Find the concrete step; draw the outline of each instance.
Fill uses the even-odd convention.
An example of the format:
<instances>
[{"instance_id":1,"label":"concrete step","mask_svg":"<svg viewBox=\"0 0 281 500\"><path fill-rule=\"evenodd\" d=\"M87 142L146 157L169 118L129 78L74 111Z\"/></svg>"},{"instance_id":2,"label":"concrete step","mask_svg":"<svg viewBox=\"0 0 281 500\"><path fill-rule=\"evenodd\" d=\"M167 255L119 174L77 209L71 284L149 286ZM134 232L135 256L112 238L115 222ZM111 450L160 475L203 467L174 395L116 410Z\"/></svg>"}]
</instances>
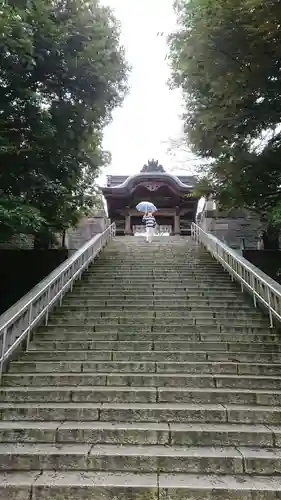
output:
<instances>
[{"instance_id":1,"label":"concrete step","mask_svg":"<svg viewBox=\"0 0 281 500\"><path fill-rule=\"evenodd\" d=\"M234 376L217 376L213 378L203 375L201 381L199 374L197 378L190 376L186 387L135 387L121 386L117 387L111 386L52 386L30 387L6 387L0 391L0 402L35 402L39 403L62 402L69 402L120 403L124 402L131 403L174 403L215 404L239 404L268 406L281 404L280 380L275 389L271 389L273 380L268 378L252 379L241 376L240 384L237 376L237 388L234 384L236 380ZM259 381L261 389L256 388ZM214 386L217 381L218 387ZM251 379L252 384L248 384Z\"/></svg>"},{"instance_id":2,"label":"concrete step","mask_svg":"<svg viewBox=\"0 0 281 500\"><path fill-rule=\"evenodd\" d=\"M29 351L44 350L50 351L79 350L83 347L83 350L99 350L122 351L126 350L130 351L171 350L171 351L182 350L188 350L189 342L194 342L202 340L202 342L229 342L233 341L233 335L229 334L206 334L194 333L186 334L186 341L174 341L162 342L151 339L148 341L121 341L93 340L93 335L85 334L79 334L78 331L75 337L73 333L68 341L68 336L65 336L64 340L55 340L55 335L53 340L45 340L40 337L36 336L29 346ZM270 344L271 343L276 344L278 341L274 335L244 335L235 336L235 342L245 342L245 341Z\"/></svg>"},{"instance_id":3,"label":"concrete step","mask_svg":"<svg viewBox=\"0 0 281 500\"><path fill-rule=\"evenodd\" d=\"M145 446L127 445L121 446L115 445L65 444L60 445L47 443L33 444L22 443L16 444L9 443L0 445L0 471L15 470L21 471L26 470L64 470L112 472L140 472L144 473L157 472L168 472L234 474L270 474L274 473L281 474L281 449L276 448L260 449L245 447L194 447L150 445Z\"/></svg>"},{"instance_id":4,"label":"concrete step","mask_svg":"<svg viewBox=\"0 0 281 500\"><path fill-rule=\"evenodd\" d=\"M169 366L165 365L165 371L155 373L151 372L146 373L140 372L113 372L109 373L105 371L96 372L94 371L85 371L81 373L81 363L76 364L73 362L66 366L72 368L72 372L65 371L55 372L48 371L12 372L4 375L4 379L5 385L12 386L35 386L39 387L48 385L53 386L98 386L96 385L140 387L144 386L155 387L183 387L190 386L191 376L195 374L202 375L210 374L214 375L223 374L238 375L243 376L245 381L245 376L251 376L270 377L279 376L281 372L279 364L238 363L224 362L209 363L205 362L197 363L189 363L177 365L178 371L173 372L171 368L176 368L172 363L169 371ZM275 388L275 383L269 379L266 379L268 383L272 383L272 387ZM49 367L45 365L44 368L48 370ZM259 379L254 379L257 383Z\"/></svg>"},{"instance_id":5,"label":"concrete step","mask_svg":"<svg viewBox=\"0 0 281 500\"><path fill-rule=\"evenodd\" d=\"M101 317L117 319L126 319L132 321L132 319L144 322L145 319L150 320L150 318L163 319L167 318L175 322L179 320L200 319L204 320L209 319L211 325L213 319L225 319L229 317L234 320L243 320L246 322L253 321L257 324L261 324L267 326L268 322L267 318L261 316L259 311L235 308L223 309L205 306L191 308L190 306L182 307L172 307L167 310L167 307L158 308L157 306L152 305L144 308L135 308L120 307L113 309L111 307L95 308L85 306L84 310L75 308L65 308L67 307L58 308L52 316L52 322L58 318L62 319L66 318L66 324L71 312L71 318L85 318L89 322Z\"/></svg>"},{"instance_id":6,"label":"concrete step","mask_svg":"<svg viewBox=\"0 0 281 500\"><path fill-rule=\"evenodd\" d=\"M107 255L105 259L97 260L92 264L86 272L88 274L101 271L103 269L111 270L118 272L131 269L136 272L140 270L152 270L150 271L159 270L170 270L179 269L184 270L185 268L190 269L196 269L198 266L194 257L192 259L192 254L186 255L171 254L169 258L162 253L160 262L156 259L153 261L145 258L145 254L143 254L143 258L140 262L136 257L135 259L133 254L127 256L127 260L120 259L120 254L117 253L115 257ZM209 268L222 270L222 268L214 259L206 260L203 255L200 259L202 269ZM119 266L115 266L117 262Z\"/></svg>"},{"instance_id":7,"label":"concrete step","mask_svg":"<svg viewBox=\"0 0 281 500\"><path fill-rule=\"evenodd\" d=\"M237 388L234 389L235 377L228 376L215 377L220 387L215 387L213 377L202 376L202 382L198 374L198 378L192 377L186 387L133 387L121 386L117 387L111 386L70 386L12 387L7 387L0 392L0 402L31 402L40 403L63 402L76 402L81 403L85 402L100 403L158 403L168 403L219 404L240 404L251 405L276 406L281 404L280 380L276 389L270 389L266 386L273 387L265 377L260 379L260 389L255 388L259 382L258 378L250 385L244 384L250 380L245 378L243 386L243 376L239 386L237 380Z\"/></svg>"},{"instance_id":8,"label":"concrete step","mask_svg":"<svg viewBox=\"0 0 281 500\"><path fill-rule=\"evenodd\" d=\"M140 262L138 258L134 258L134 254L126 255L127 259L128 260L120 259L120 254L117 253L113 256L103 254L105 258L97 260L92 264L89 267L85 272L89 274L90 273L101 271L104 267L104 269L112 270L117 272L131 269L137 272L139 270L153 270L155 269L161 271L164 267L164 270L183 269L187 268L190 269L196 269L196 265L197 263L192 253L186 254L186 256L183 254L180 255L176 253L168 257L166 257L164 251L161 256L161 261L145 259L145 254L143 254L143 258ZM209 267L215 269L223 269L214 259L207 259L202 255L200 259L203 268ZM115 266L117 262L119 266Z\"/></svg>"},{"instance_id":9,"label":"concrete step","mask_svg":"<svg viewBox=\"0 0 281 500\"><path fill-rule=\"evenodd\" d=\"M156 473L143 474L137 473L97 473L69 471L59 472L44 471L42 472L19 472L0 475L0 498L4 500L11 499L54 500L65 498L72 500L82 499L87 500L110 500L114 499L131 500L217 500L221 499L238 500L249 500L251 494L251 500L276 500L280 497L281 487L280 478L269 475L260 476L254 475L212 475L172 474L160 473L159 477Z\"/></svg>"},{"instance_id":10,"label":"concrete step","mask_svg":"<svg viewBox=\"0 0 281 500\"><path fill-rule=\"evenodd\" d=\"M228 342L230 336L239 342L242 341L259 342L263 341L267 343L276 342L275 337L268 334L264 333L265 329L257 330L259 333L255 334L251 328L243 328L238 330L238 335L234 329L233 333L221 331L216 327L214 332L207 333L196 328L191 328L190 331L174 331L170 333L158 329L155 331L135 331L134 333L125 329L125 333L121 328L111 330L110 332L104 330L96 331L89 331L89 329L84 329L80 330L76 328L70 329L55 328L49 331L45 329L38 330L34 337L34 341L65 342L71 342L76 341L80 342L79 349L83 346L87 347L87 341L95 343L97 347L101 341L108 342L118 342L121 350L123 342L146 343L150 346L155 342L163 342L163 346L160 350L165 350L167 345L170 350L176 342L176 344L199 340L201 335L203 341L221 341ZM150 350L149 346L146 350ZM224 326L223 330L227 329Z\"/></svg>"},{"instance_id":11,"label":"concrete step","mask_svg":"<svg viewBox=\"0 0 281 500\"><path fill-rule=\"evenodd\" d=\"M107 287L111 288L113 286L119 287L121 285L135 288L139 286L141 287L146 286L165 288L166 290L166 286L169 288L188 287L196 289L198 288L204 288L214 286L221 288L232 289L234 285L229 276L226 280L222 280L217 277L208 276L204 278L202 277L202 283L199 276L188 276L182 277L179 275L174 277L170 275L166 277L157 278L156 276L149 277L145 276L136 278L132 277L109 277L111 278L102 277L97 279L93 273L92 278L84 279L80 282L75 283L77 288L81 287L85 288L92 287L96 288ZM205 286L203 287L203 282Z\"/></svg>"},{"instance_id":12,"label":"concrete step","mask_svg":"<svg viewBox=\"0 0 281 500\"><path fill-rule=\"evenodd\" d=\"M65 359L106 360L127 361L143 359L144 360L163 361L167 360L176 361L184 361L188 358L190 351L200 351L211 352L209 351L236 353L268 353L281 354L281 345L273 342L267 343L257 343L242 342L205 341L192 341L184 343L186 350L180 350L177 344L175 351L171 351L172 346L170 342L167 343L158 341L154 350L111 350L84 349L80 343L80 350L57 350L53 351L43 350L38 350L34 351L30 350L22 355L24 360L48 360Z\"/></svg>"},{"instance_id":13,"label":"concrete step","mask_svg":"<svg viewBox=\"0 0 281 500\"><path fill-rule=\"evenodd\" d=\"M98 283L96 279L92 283L81 281L76 283L75 288L76 292L82 289L96 291L102 288L106 291L115 288L116 291L124 289L129 291L132 290L139 291L143 290L143 294L147 289L155 289L164 290L168 293L173 290L181 290L202 291L208 288L214 287L216 291L223 290L231 292L231 291L235 292L237 289L235 284L231 280L229 281L220 280L214 285L214 280L206 281L195 281L195 279L185 280L181 281L178 279L171 282L167 280L157 280L159 281L145 279L141 281L131 280L133 281L125 280L99 280Z\"/></svg>"},{"instance_id":14,"label":"concrete step","mask_svg":"<svg viewBox=\"0 0 281 500\"><path fill-rule=\"evenodd\" d=\"M11 362L10 367L10 372L42 371L48 371L52 370L57 371L95 371L114 372L118 371L123 372L154 372L158 371L169 372L180 372L187 368L190 362L221 362L250 363L275 363L279 365L281 361L279 353L261 353L217 351L187 351L182 361L160 360L156 361L152 359L148 360L144 355L141 359L141 356L145 351L137 353L132 351L131 362L125 356L125 360L114 361L98 360L91 354L96 355L95 351L71 351L62 358L58 358L55 360L22 360ZM80 353L74 357L70 357L72 352ZM116 353L123 353L125 351L116 351ZM165 351L165 354L171 354Z\"/></svg>"},{"instance_id":15,"label":"concrete step","mask_svg":"<svg viewBox=\"0 0 281 500\"><path fill-rule=\"evenodd\" d=\"M167 295L164 290L150 289L145 292L140 293L138 290L128 291L117 291L113 289L105 291L102 289L98 291L88 290L79 290L73 289L73 292L65 295L64 300L78 301L82 302L90 300L109 301L136 302L139 300L140 302L163 301L168 304L177 302L178 301L189 301L199 303L199 301L219 301L221 297L221 293L209 293L200 290L196 291L186 290L178 290ZM245 302L247 295L244 299L241 303L241 297L243 300L243 295L241 293L230 293L225 291L225 301L228 303L234 303L238 305ZM248 304L252 301L248 296Z\"/></svg>"},{"instance_id":16,"label":"concrete step","mask_svg":"<svg viewBox=\"0 0 281 500\"><path fill-rule=\"evenodd\" d=\"M200 269L199 267L193 268L186 266L173 269L170 267L165 268L164 263L162 270L154 268L155 269L138 269L136 264L135 268L126 269L124 268L118 272L110 270L104 267L95 270L94 268L88 273L83 275L83 282L94 281L95 276L96 277L101 280L111 281L115 279L124 281L142 280L146 278L150 280L162 280L168 277L175 280L179 279L182 280L193 280L197 277L203 280L211 281L212 277L216 281L227 282L232 280L230 275L221 268L212 268L208 266L205 268ZM118 270L118 263L116 268Z\"/></svg>"},{"instance_id":17,"label":"concrete step","mask_svg":"<svg viewBox=\"0 0 281 500\"><path fill-rule=\"evenodd\" d=\"M125 285L133 288L137 286L141 287L146 284L153 286L164 288L183 287L187 286L196 290L199 288L210 288L215 285L215 288L225 288L231 291L237 291L239 288L236 282L232 281L230 275L220 275L217 272L210 276L208 271L204 271L201 277L198 273L191 274L187 274L183 271L173 275L171 272L161 276L153 275L131 276L130 274L121 276L115 276L108 277L104 276L98 277L93 273L91 277L85 278L76 282L75 285L75 289L92 286L94 289L101 288L102 286L110 288L111 286Z\"/></svg>"},{"instance_id":18,"label":"concrete step","mask_svg":"<svg viewBox=\"0 0 281 500\"><path fill-rule=\"evenodd\" d=\"M3 421L16 421L20 420L37 421L97 421L122 422L146 422L209 423L240 423L281 425L281 406L275 406L216 404L150 403L149 405L144 403L76 403L72 402L67 404L58 402L44 403L16 403L0 402L1 417Z\"/></svg>"},{"instance_id":19,"label":"concrete step","mask_svg":"<svg viewBox=\"0 0 281 500\"><path fill-rule=\"evenodd\" d=\"M130 304L135 305L139 303L145 305L149 303L175 305L178 303L200 305L204 305L205 303L224 306L225 304L230 306L237 304L245 306L245 305L249 305L251 309L253 305L251 298L248 302L245 302L245 297L241 294L233 294L228 298L222 302L220 297L215 295L203 295L200 293L192 294L189 296L188 292L179 293L168 297L168 295L153 293L153 291L145 295L139 296L139 300L135 294L131 296L128 294L119 296L116 294L114 298L112 295L108 296L104 293L98 296L91 294L85 297L86 303L87 304L99 305L100 303L113 304ZM68 304L77 303L81 306L85 305L82 298L75 298L75 290L72 292L64 296L63 305Z\"/></svg>"},{"instance_id":20,"label":"concrete step","mask_svg":"<svg viewBox=\"0 0 281 500\"><path fill-rule=\"evenodd\" d=\"M198 272L191 272L187 270L180 270L176 272L171 271L155 273L150 272L134 273L130 272L126 273L107 273L103 272L97 273L94 272L87 276L84 275L81 283L77 282L76 287L85 284L97 285L101 283L107 283L112 284L113 282L118 283L143 283L146 281L152 284L157 283L163 284L165 282L169 282L170 284L185 283L195 284L196 280L203 281L208 285L220 283L226 285L236 286L231 279L230 275L217 270L213 271L205 271L199 274Z\"/></svg>"},{"instance_id":21,"label":"concrete step","mask_svg":"<svg viewBox=\"0 0 281 500\"><path fill-rule=\"evenodd\" d=\"M225 309L229 308L231 309L240 308L253 311L252 304L245 303L245 301L237 299L236 300L226 301L222 304L220 299L206 299L199 297L195 299L181 298L175 300L171 297L170 299L152 298L140 299L140 300L128 298L126 299L106 299L102 300L90 298L86 299L73 299L71 295L67 298L64 298L62 305L63 309L69 306L71 309L85 307L90 308L104 309L105 307L112 308L130 309L135 308L144 308L153 306L162 308L167 307L190 307L195 308L208 307Z\"/></svg>"},{"instance_id":22,"label":"concrete step","mask_svg":"<svg viewBox=\"0 0 281 500\"><path fill-rule=\"evenodd\" d=\"M71 298L79 297L79 299L83 298L87 299L91 298L92 299L97 298L106 300L109 298L116 300L124 298L138 300L150 298L155 299L176 300L179 298L205 298L209 299L213 298L217 299L221 299L221 291L214 288L206 289L184 289L183 287L176 291L172 294L162 289L158 290L157 288L153 289L148 289L144 291L136 290L125 291L121 292L110 288L106 290L102 287L97 291L89 290L83 290L83 287L75 287L72 292L65 296ZM233 299L241 301L241 290L234 288L225 292L224 299L231 302Z\"/></svg>"},{"instance_id":23,"label":"concrete step","mask_svg":"<svg viewBox=\"0 0 281 500\"><path fill-rule=\"evenodd\" d=\"M66 314L71 311L74 314L78 312L81 313L82 306L85 313L90 314L107 315L105 314L118 315L121 311L127 315L145 313L150 310L163 313L167 312L167 307L171 312L176 311L176 313L181 315L187 312L204 314L210 312L219 315L230 313L230 316L234 314L238 316L241 314L256 317L258 314L260 318L260 312L253 309L247 304L237 304L233 303L222 307L218 304L211 304L207 301L204 303L197 303L193 302L192 304L188 301L176 302L171 304L158 302L136 303L129 303L120 301L119 303L99 303L101 304L89 303L69 302L67 303L64 301L61 307L56 309L56 313L62 314Z\"/></svg>"},{"instance_id":24,"label":"concrete step","mask_svg":"<svg viewBox=\"0 0 281 500\"><path fill-rule=\"evenodd\" d=\"M152 387L124 387L92 386L66 387L46 386L44 387L8 387L0 390L0 401L13 402L46 402L48 403L53 401L58 402L102 402L127 402L154 403L158 400L156 399L157 389Z\"/></svg>"},{"instance_id":25,"label":"concrete step","mask_svg":"<svg viewBox=\"0 0 281 500\"><path fill-rule=\"evenodd\" d=\"M269 475L265 476L248 475L244 473L243 475L202 475L178 474L168 475L160 474L159 481L159 495L161 500L227 500L271 500L281 498L280 493L281 488L279 478Z\"/></svg>"},{"instance_id":26,"label":"concrete step","mask_svg":"<svg viewBox=\"0 0 281 500\"><path fill-rule=\"evenodd\" d=\"M135 255L127 256L127 260L120 259L120 254L116 253L115 257L107 255L104 259L97 260L84 272L89 274L100 271L103 269L119 272L125 270L132 270L136 272L140 270L170 270L179 269L184 270L185 268L190 269L199 269L195 259L191 258L192 254L188 256L180 255L180 257L176 259L176 254L168 258L164 253L161 256L161 261L145 259L145 253L144 255L144 259L140 261L136 258L131 258ZM213 259L206 260L203 255L200 259L202 269L209 268L222 270L222 267Z\"/></svg>"},{"instance_id":27,"label":"concrete step","mask_svg":"<svg viewBox=\"0 0 281 500\"><path fill-rule=\"evenodd\" d=\"M83 422L39 422L29 421L9 422L1 421L0 426L0 443L51 443L63 444L68 443L97 444L149 445L202 446L240 446L268 448L280 448L281 438L281 426L274 426L243 424L199 424L153 423Z\"/></svg>"},{"instance_id":28,"label":"concrete step","mask_svg":"<svg viewBox=\"0 0 281 500\"><path fill-rule=\"evenodd\" d=\"M36 422L32 421L14 422L2 422L0 424L0 442L7 443L56 443L60 444L67 443L111 444L116 444L120 443L127 444L154 445L158 444L169 445L171 438L171 432L168 424L162 423L127 423L105 422L66 422L62 423L54 422ZM279 435L279 430L273 431L263 425L254 427L248 426L249 430L249 435L252 433L258 437L258 428L260 435L260 442L269 447L273 446L273 437L275 434ZM175 424L172 433L174 440L177 432L182 433L182 429ZM227 433L226 425L221 432ZM246 437L242 441L246 446L247 441ZM190 432L196 432L196 428L192 431ZM176 440L181 440L179 436Z\"/></svg>"},{"instance_id":29,"label":"concrete step","mask_svg":"<svg viewBox=\"0 0 281 500\"><path fill-rule=\"evenodd\" d=\"M121 350L136 351L150 351L154 348L153 341L119 341L102 341L88 340L91 338L88 334L79 336L79 333L77 333L75 340L66 340L68 336L65 336L65 340L40 340L40 337L36 336L34 341L29 345L29 352L32 351L62 351L81 350L79 349L88 350L113 351ZM190 334L190 341L199 340L199 335L193 334Z\"/></svg>"},{"instance_id":30,"label":"concrete step","mask_svg":"<svg viewBox=\"0 0 281 500\"><path fill-rule=\"evenodd\" d=\"M197 278L206 279L210 281L213 279L217 281L221 279L231 280L230 275L218 269L208 269L208 274L206 277L206 271L200 272L194 268L194 270L185 268L176 270L168 269L163 269L158 271L154 270L141 270L138 272L131 270L125 270L121 272L116 272L108 271L105 269L101 269L98 273L96 269L92 272L83 275L83 283L88 282L94 282L97 277L100 281L106 280L110 281L115 280L128 280L130 281L147 279L153 281L153 280L162 281L170 277L172 281L183 280L189 280L191 281Z\"/></svg>"},{"instance_id":31,"label":"concrete step","mask_svg":"<svg viewBox=\"0 0 281 500\"><path fill-rule=\"evenodd\" d=\"M135 318L134 322L132 316L115 318L103 317L90 317L85 315L77 318L70 316L68 319L60 316L52 316L49 324L52 327L57 325L66 328L71 326L80 327L86 326L93 327L105 330L105 328L109 330L113 328L115 329L123 326L132 331L143 330L151 330L152 325L155 332L155 326L164 331L180 331L194 325L207 328L212 326L229 325L229 320L227 316L215 318L199 317L183 317L182 319L177 316L164 318L162 317L156 318L151 316L147 318L146 314ZM246 319L240 318L232 318L233 327L250 328L254 328L259 327L266 328L267 324L267 319L251 318Z\"/></svg>"},{"instance_id":32,"label":"concrete step","mask_svg":"<svg viewBox=\"0 0 281 500\"><path fill-rule=\"evenodd\" d=\"M190 362L214 362L255 363L277 363L279 366L281 362L281 357L273 353L263 354L260 358L259 353L255 353L206 351L186 351L186 353L177 352L173 353L166 351L130 351L130 356L127 356L127 351L113 351L115 359L112 360L105 351L98 355L99 351L74 351L76 356L71 357L71 351L63 351L66 355L43 359L23 359L11 362L10 368L10 372L14 372L31 371L41 369L45 372L50 362L50 370L59 371L59 365L61 362L61 371L65 371L70 365L74 371L120 371L136 371L145 372L146 370L150 372L162 371L167 372L176 372L181 371L187 368Z\"/></svg>"},{"instance_id":33,"label":"concrete step","mask_svg":"<svg viewBox=\"0 0 281 500\"><path fill-rule=\"evenodd\" d=\"M114 260L107 259L102 262L97 262L93 265L89 267L89 269L85 271L85 276L90 276L94 274L102 274L102 270L108 273L112 272L118 274L124 275L134 273L134 274L143 273L159 273L164 274L168 272L185 272L189 273L197 271L199 274L203 273L207 269L214 272L225 273L224 268L214 261L212 262L201 261L202 265L200 266L196 265L196 261L191 258L189 260L185 259L181 255L179 259L174 256L174 263L172 259L165 259L163 255L161 257L162 262L156 262L156 258L155 262L143 261L139 262L136 260L130 260L128 256L128 262L118 261L118 257L116 257L116 263L114 268Z\"/></svg>"},{"instance_id":34,"label":"concrete step","mask_svg":"<svg viewBox=\"0 0 281 500\"><path fill-rule=\"evenodd\" d=\"M96 320L96 318L103 318L114 319L117 321L126 319L131 321L133 317L136 321L144 321L144 315L146 319L155 318L155 321L168 319L172 321L195 319L203 320L210 319L210 323L214 320L225 320L230 319L234 321L239 320L240 323L244 318L246 323L253 322L260 324L268 325L267 319L261 317L258 311L239 308L231 309L223 309L211 307L183 307L171 306L168 311L166 307L159 307L153 306L142 308L134 307L133 309L128 307L114 309L110 308L94 308L85 306L83 310L69 307L63 307L56 310L52 317L52 321L65 319L68 320L70 315L72 320L84 319L90 322Z\"/></svg>"},{"instance_id":35,"label":"concrete step","mask_svg":"<svg viewBox=\"0 0 281 500\"><path fill-rule=\"evenodd\" d=\"M276 331L268 326L238 326L232 322L231 325L227 324L207 325L185 325L185 329L181 328L182 323L179 323L175 326L169 325L169 331L165 331L165 328L161 326L153 324L153 330L150 325L136 324L134 328L121 325L113 329L109 323L108 329L104 328L104 325L95 325L83 324L78 326L69 324L62 323L53 325L50 321L47 327L43 326L38 329L36 335L46 334L53 335L59 335L60 333L67 334L79 332L79 335L87 333L92 334L92 338L97 338L97 333L103 332L106 339L106 334L112 339L111 335L118 332L121 334L123 333L130 334L130 339L133 340L142 333L146 334L145 341L148 333L150 334L152 339L155 333L163 335L163 339L169 338L166 336L175 334L184 335L192 333L206 334L221 333L235 335L239 334L260 335L268 334L270 335L277 334L279 339L280 333L276 333ZM121 336L118 339L123 340ZM176 328L178 325L178 331Z\"/></svg>"},{"instance_id":36,"label":"concrete step","mask_svg":"<svg viewBox=\"0 0 281 500\"><path fill-rule=\"evenodd\" d=\"M109 292L114 290L115 294L121 293L126 294L137 293L141 293L145 294L147 290L151 292L155 290L159 292L164 291L171 295L182 291L191 292L198 292L206 290L206 285L207 284L193 281L193 283L189 282L183 283L176 282L175 284L171 283L167 284L167 280L162 283L149 283L147 279L142 283L133 282L131 283L127 283L118 281L114 282L112 281L107 283L103 282L92 284L83 283L76 285L75 292L91 293L96 294L102 289L106 292ZM223 283L215 285L216 291L227 292L235 291L234 285L230 282L228 285ZM210 282L209 287L215 286L213 282Z\"/></svg>"}]
</instances>

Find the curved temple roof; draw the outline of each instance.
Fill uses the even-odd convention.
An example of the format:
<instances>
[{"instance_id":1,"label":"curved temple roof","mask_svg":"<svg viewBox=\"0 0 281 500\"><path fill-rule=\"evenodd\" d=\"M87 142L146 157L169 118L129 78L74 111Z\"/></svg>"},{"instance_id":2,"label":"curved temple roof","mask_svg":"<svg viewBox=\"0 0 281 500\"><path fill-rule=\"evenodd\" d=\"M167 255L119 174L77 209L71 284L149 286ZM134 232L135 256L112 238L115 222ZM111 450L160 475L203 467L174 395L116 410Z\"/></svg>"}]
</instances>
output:
<instances>
[{"instance_id":1,"label":"curved temple roof","mask_svg":"<svg viewBox=\"0 0 281 500\"><path fill-rule=\"evenodd\" d=\"M161 181L174 186L177 190L182 191L186 191L192 189L196 186L197 182L196 177L190 176L182 176L178 177L174 175L164 172L146 172L133 175L128 177L118 176L108 176L108 183L107 187L103 187L101 188L104 195L109 194L124 194L129 193L139 184L144 182L155 181ZM121 183L115 183L119 181Z\"/></svg>"}]
</instances>

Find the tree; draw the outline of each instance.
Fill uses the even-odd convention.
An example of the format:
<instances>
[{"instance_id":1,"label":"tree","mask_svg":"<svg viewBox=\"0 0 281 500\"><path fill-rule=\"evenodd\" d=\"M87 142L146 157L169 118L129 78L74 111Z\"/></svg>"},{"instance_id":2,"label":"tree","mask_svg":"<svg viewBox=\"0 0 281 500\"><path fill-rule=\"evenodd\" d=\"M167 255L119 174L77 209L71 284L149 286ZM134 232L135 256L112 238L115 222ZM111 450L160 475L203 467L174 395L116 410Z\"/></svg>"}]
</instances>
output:
<instances>
[{"instance_id":1,"label":"tree","mask_svg":"<svg viewBox=\"0 0 281 500\"><path fill-rule=\"evenodd\" d=\"M98 0L89 3L85 0L35 0L25 5L18 0L2 5L0 15L0 132L0 230L4 225L12 234L19 231L32 232L40 230L38 234L63 230L76 221L82 206L89 205L93 202L86 192L94 182L101 166L106 163L107 157L102 150L101 145L103 128L111 118L112 110L121 103L126 93L128 68L120 41L119 25L109 9L99 5ZM9 205L22 213L20 225L18 217L10 218L8 223L3 215Z\"/></svg>"},{"instance_id":2,"label":"tree","mask_svg":"<svg viewBox=\"0 0 281 500\"><path fill-rule=\"evenodd\" d=\"M157 160L151 159L153 160L149 160L142 168L141 171L142 173L147 172L151 173L152 172L165 172L165 171L162 165L159 164L158 160Z\"/></svg>"},{"instance_id":3,"label":"tree","mask_svg":"<svg viewBox=\"0 0 281 500\"><path fill-rule=\"evenodd\" d=\"M220 203L230 207L242 205L257 211L269 220L275 217L281 205L281 172L280 168L281 144L280 112L281 108L281 34L280 30L281 16L281 3L273 0L266 2L259 0L178 0L175 5L180 25L179 30L170 37L170 59L172 67L172 86L182 88L185 104L185 132L193 152L212 161L206 168L208 181L205 186L210 185Z\"/></svg>"}]
</instances>

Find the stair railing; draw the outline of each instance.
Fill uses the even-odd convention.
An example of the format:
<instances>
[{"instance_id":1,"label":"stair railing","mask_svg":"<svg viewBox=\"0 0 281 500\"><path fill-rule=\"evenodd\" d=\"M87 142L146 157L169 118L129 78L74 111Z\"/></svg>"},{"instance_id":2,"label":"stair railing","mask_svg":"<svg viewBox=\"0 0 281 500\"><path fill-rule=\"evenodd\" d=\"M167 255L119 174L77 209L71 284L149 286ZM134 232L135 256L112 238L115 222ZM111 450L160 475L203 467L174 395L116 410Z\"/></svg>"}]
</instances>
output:
<instances>
[{"instance_id":1,"label":"stair railing","mask_svg":"<svg viewBox=\"0 0 281 500\"><path fill-rule=\"evenodd\" d=\"M239 282L241 287L242 292L245 290L252 295L254 306L257 307L257 302L259 302L267 309L269 317L269 322L271 329L274 325L273 320L275 317L280 323L281 319L281 286L266 274L213 235L204 231L204 230L194 223L192 223L191 230L191 236L197 242L203 245L208 252L216 259L231 276L231 279Z\"/></svg>"},{"instance_id":2,"label":"stair railing","mask_svg":"<svg viewBox=\"0 0 281 500\"><path fill-rule=\"evenodd\" d=\"M97 234L92 238L23 297L0 317L0 380L2 375L4 365L21 343L26 341L26 349L28 349L32 331L38 324L43 323L48 324L49 314L53 307L61 303L66 292L71 291L76 280L81 279L82 274L89 266L104 247L115 235L115 223L113 223L102 233Z\"/></svg>"}]
</instances>

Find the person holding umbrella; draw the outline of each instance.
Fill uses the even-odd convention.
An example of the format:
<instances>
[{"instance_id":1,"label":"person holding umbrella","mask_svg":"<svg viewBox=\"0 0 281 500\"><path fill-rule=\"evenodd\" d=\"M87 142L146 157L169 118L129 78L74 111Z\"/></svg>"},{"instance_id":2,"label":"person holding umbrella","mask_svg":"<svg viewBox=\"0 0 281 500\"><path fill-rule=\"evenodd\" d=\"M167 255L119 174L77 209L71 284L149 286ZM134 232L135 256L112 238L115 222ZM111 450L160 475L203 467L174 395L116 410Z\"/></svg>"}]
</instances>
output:
<instances>
[{"instance_id":1,"label":"person holding umbrella","mask_svg":"<svg viewBox=\"0 0 281 500\"><path fill-rule=\"evenodd\" d=\"M148 202L141 202L136 207L138 211L145 212L145 214L142 219L142 222L145 223L146 227L146 242L151 243L153 238L156 222L155 218L153 214L157 209L152 203Z\"/></svg>"},{"instance_id":2,"label":"person holding umbrella","mask_svg":"<svg viewBox=\"0 0 281 500\"><path fill-rule=\"evenodd\" d=\"M154 217L152 212L150 210L148 213L143 216L142 222L145 223L146 227L146 241L149 243L153 242L152 241L155 229L156 223L155 217Z\"/></svg>"}]
</instances>

